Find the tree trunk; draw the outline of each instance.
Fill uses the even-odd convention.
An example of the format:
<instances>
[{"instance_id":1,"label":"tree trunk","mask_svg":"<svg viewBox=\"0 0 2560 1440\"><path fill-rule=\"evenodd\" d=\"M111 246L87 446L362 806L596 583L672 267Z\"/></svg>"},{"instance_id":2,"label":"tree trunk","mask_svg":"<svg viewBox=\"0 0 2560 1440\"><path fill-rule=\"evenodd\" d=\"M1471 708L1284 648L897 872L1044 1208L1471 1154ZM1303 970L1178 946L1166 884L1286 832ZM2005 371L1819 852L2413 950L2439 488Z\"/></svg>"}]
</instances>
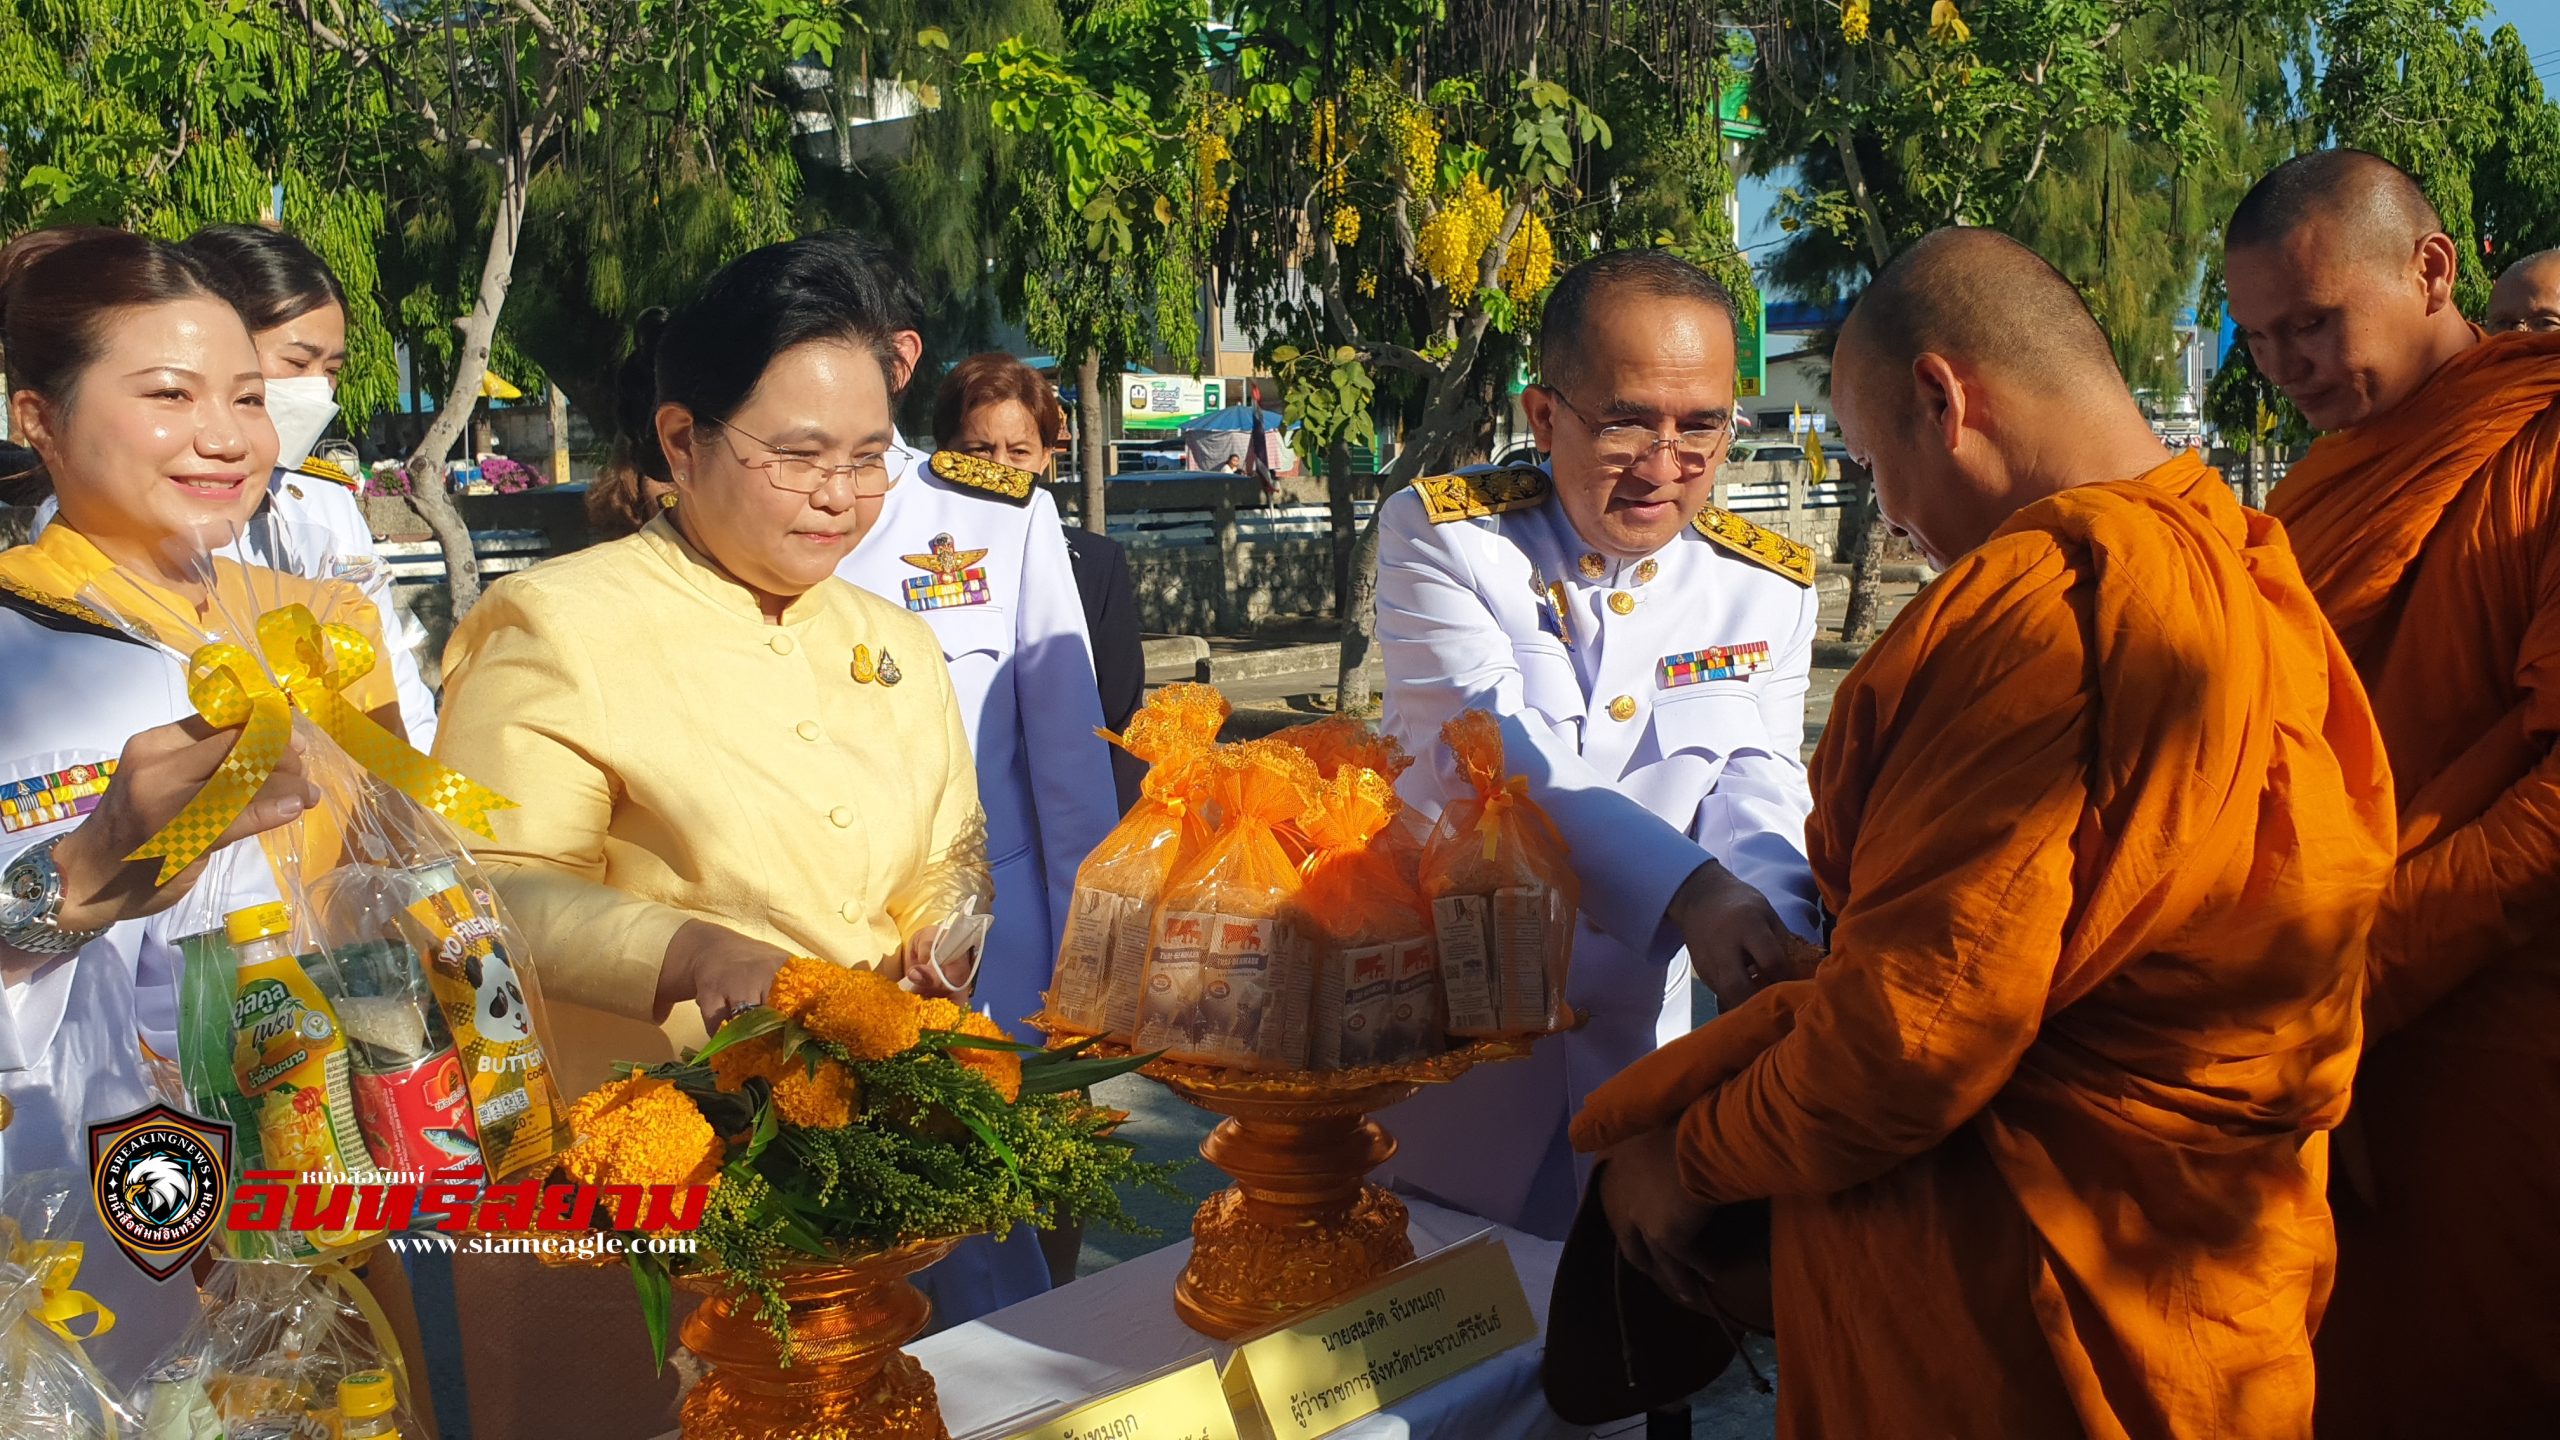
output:
<instances>
[{"instance_id":1,"label":"tree trunk","mask_svg":"<svg viewBox=\"0 0 2560 1440\"><path fill-rule=\"evenodd\" d=\"M1101 357L1098 350L1089 350L1077 362L1078 405L1080 433L1079 465L1084 499L1082 523L1089 532L1104 533L1107 527L1106 504L1109 447L1105 433L1105 406L1102 391Z\"/></svg>"},{"instance_id":2,"label":"tree trunk","mask_svg":"<svg viewBox=\"0 0 2560 1440\"><path fill-rule=\"evenodd\" d=\"M446 565L454 619L458 622L476 602L482 586L469 532L446 485L443 466L473 416L495 329L509 289L518 249L528 176L519 155L510 153L498 161L502 185L473 308L463 322L447 396L405 465L410 481L408 502L434 533Z\"/></svg>"},{"instance_id":3,"label":"tree trunk","mask_svg":"<svg viewBox=\"0 0 2560 1440\"><path fill-rule=\"evenodd\" d=\"M564 485L570 481L570 462L567 432L568 428L567 403L564 391L557 382L548 384L547 409L551 435L551 484Z\"/></svg>"},{"instance_id":4,"label":"tree trunk","mask_svg":"<svg viewBox=\"0 0 2560 1440\"><path fill-rule=\"evenodd\" d=\"M1353 481L1348 443L1338 438L1325 451L1333 562L1333 593L1336 619L1351 615L1352 555L1359 542Z\"/></svg>"},{"instance_id":5,"label":"tree trunk","mask_svg":"<svg viewBox=\"0 0 2560 1440\"><path fill-rule=\"evenodd\" d=\"M1860 644L1872 639L1875 631L1875 617L1879 608L1887 530L1871 482L1856 514L1855 550L1849 577L1849 590L1840 633L1843 643Z\"/></svg>"},{"instance_id":6,"label":"tree trunk","mask_svg":"<svg viewBox=\"0 0 2560 1440\"><path fill-rule=\"evenodd\" d=\"M1337 714L1365 714L1378 703L1368 678L1367 663L1376 639L1375 611L1381 520L1385 506L1381 503L1361 530L1348 566L1337 682Z\"/></svg>"},{"instance_id":7,"label":"tree trunk","mask_svg":"<svg viewBox=\"0 0 2560 1440\"><path fill-rule=\"evenodd\" d=\"M2262 509L2266 490L2265 479L2267 448L2263 438L2253 433L2248 450L2248 472L2244 487L2244 503L2252 509Z\"/></svg>"}]
</instances>

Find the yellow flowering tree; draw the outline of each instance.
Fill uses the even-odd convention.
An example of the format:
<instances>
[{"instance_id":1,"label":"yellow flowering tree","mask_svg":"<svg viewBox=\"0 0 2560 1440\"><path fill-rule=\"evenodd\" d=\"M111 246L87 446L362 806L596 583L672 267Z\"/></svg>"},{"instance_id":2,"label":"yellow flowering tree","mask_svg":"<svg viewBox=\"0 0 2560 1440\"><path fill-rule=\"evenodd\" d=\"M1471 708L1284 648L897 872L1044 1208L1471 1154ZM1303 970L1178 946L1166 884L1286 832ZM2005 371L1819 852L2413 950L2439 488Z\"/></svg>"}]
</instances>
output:
<instances>
[{"instance_id":1,"label":"yellow flowering tree","mask_svg":"<svg viewBox=\"0 0 2560 1440\"><path fill-rule=\"evenodd\" d=\"M1611 122L1585 95L1611 27L1669 7L1637 3L1596 12L1589 46L1555 44L1537 28L1538 7L1488 0L1462 14L1437 0L1366 0L1358 6L1312 7L1279 0L1248 0L1232 7L1239 180L1223 244L1242 325L1262 338L1262 362L1284 385L1286 413L1300 457L1327 476L1334 520L1336 603L1344 624L1341 705L1366 708L1365 661L1373 633L1374 531L1357 527L1355 505L1372 487L1354 474L1353 454L1377 446L1377 413L1398 415L1395 454L1374 483L1379 494L1431 470L1478 457L1492 416L1505 406L1533 335L1538 307L1560 266L1577 257L1608 197L1587 193L1579 171L1612 141ZM1563 239L1568 214L1583 235Z\"/></svg>"}]
</instances>

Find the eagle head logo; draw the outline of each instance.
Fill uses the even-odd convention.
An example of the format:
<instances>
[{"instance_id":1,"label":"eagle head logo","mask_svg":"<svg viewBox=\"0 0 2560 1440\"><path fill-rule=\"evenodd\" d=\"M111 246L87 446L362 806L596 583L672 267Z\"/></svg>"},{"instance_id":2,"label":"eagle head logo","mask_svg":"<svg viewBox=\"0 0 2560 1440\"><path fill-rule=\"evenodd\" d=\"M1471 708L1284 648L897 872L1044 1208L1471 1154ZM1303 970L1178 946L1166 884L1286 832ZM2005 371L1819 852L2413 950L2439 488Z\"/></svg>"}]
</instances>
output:
<instances>
[{"instance_id":1,"label":"eagle head logo","mask_svg":"<svg viewBox=\"0 0 2560 1440\"><path fill-rule=\"evenodd\" d=\"M194 1181L186 1166L177 1158L162 1152L141 1156L129 1166L123 1178L122 1193L127 1205L156 1224L169 1224L185 1213L194 1197Z\"/></svg>"}]
</instances>

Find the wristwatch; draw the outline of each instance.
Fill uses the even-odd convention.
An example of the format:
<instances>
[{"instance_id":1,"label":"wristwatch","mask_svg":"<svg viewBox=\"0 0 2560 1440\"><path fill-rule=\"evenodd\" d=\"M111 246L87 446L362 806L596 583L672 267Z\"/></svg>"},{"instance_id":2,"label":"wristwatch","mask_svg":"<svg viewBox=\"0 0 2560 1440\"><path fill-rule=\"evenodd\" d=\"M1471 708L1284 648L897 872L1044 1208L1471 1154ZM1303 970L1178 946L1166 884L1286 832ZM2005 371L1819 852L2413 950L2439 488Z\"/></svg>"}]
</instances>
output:
<instances>
[{"instance_id":1,"label":"wristwatch","mask_svg":"<svg viewBox=\"0 0 2560 1440\"><path fill-rule=\"evenodd\" d=\"M60 955L77 951L106 933L105 928L83 932L63 930L57 921L65 898L62 877L53 860L53 850L62 837L57 835L29 847L0 871L0 944L33 955Z\"/></svg>"}]
</instances>

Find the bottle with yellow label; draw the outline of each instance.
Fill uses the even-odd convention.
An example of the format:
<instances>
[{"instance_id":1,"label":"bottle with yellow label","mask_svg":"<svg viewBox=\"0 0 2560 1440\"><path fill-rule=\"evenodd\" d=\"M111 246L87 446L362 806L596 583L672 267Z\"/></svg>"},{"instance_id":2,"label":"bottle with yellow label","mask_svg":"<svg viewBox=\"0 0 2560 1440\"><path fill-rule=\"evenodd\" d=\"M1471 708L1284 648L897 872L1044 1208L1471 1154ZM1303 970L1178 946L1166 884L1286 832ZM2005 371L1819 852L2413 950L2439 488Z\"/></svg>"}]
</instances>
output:
<instances>
[{"instance_id":1,"label":"bottle with yellow label","mask_svg":"<svg viewBox=\"0 0 2560 1440\"><path fill-rule=\"evenodd\" d=\"M401 1440L396 1389L391 1376L382 1370L368 1370L347 1375L338 1383L338 1398L343 1440Z\"/></svg>"},{"instance_id":2,"label":"bottle with yellow label","mask_svg":"<svg viewBox=\"0 0 2560 1440\"><path fill-rule=\"evenodd\" d=\"M237 965L232 1013L233 1069L241 1092L255 1115L264 1163L270 1169L345 1177L370 1171L370 1158L358 1128L347 1047L336 1011L292 945L293 916L286 904L266 904L230 914L225 925ZM336 1214L308 1233L310 1241L326 1250L374 1239L381 1231L357 1231L350 1216Z\"/></svg>"}]
</instances>

